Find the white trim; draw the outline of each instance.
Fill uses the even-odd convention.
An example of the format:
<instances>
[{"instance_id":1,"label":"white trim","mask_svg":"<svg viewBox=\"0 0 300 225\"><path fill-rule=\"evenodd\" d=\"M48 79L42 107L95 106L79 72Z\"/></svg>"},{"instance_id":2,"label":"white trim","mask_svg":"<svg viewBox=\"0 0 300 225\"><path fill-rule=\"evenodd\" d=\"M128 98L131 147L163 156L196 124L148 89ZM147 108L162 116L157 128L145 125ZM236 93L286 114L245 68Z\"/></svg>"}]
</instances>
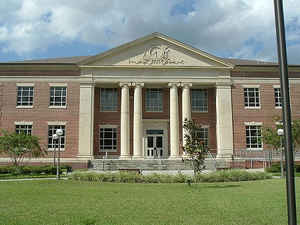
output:
<instances>
[{"instance_id":1,"label":"white trim","mask_svg":"<svg viewBox=\"0 0 300 225\"><path fill-rule=\"evenodd\" d=\"M29 109L33 108L33 105L22 106L20 105L21 106L16 106L17 109Z\"/></svg>"},{"instance_id":2,"label":"white trim","mask_svg":"<svg viewBox=\"0 0 300 225\"><path fill-rule=\"evenodd\" d=\"M65 121L48 121L47 124L52 126L59 125L65 125L68 123Z\"/></svg>"},{"instance_id":3,"label":"white trim","mask_svg":"<svg viewBox=\"0 0 300 225\"><path fill-rule=\"evenodd\" d=\"M243 88L260 88L260 85L256 85L252 84L254 85L250 84L252 85L242 85Z\"/></svg>"},{"instance_id":4,"label":"white trim","mask_svg":"<svg viewBox=\"0 0 300 225\"><path fill-rule=\"evenodd\" d=\"M264 149L262 148L246 148L246 150L257 151L262 151ZM263 143L262 144L263 146Z\"/></svg>"},{"instance_id":5,"label":"white trim","mask_svg":"<svg viewBox=\"0 0 300 225\"><path fill-rule=\"evenodd\" d=\"M281 88L279 83L277 86L277 84L275 85L273 85L274 90L276 88Z\"/></svg>"},{"instance_id":6,"label":"white trim","mask_svg":"<svg viewBox=\"0 0 300 225\"><path fill-rule=\"evenodd\" d=\"M67 83L49 83L49 86L52 87L67 87L68 86Z\"/></svg>"},{"instance_id":7,"label":"white trim","mask_svg":"<svg viewBox=\"0 0 300 225\"><path fill-rule=\"evenodd\" d=\"M63 106L48 106L49 109L66 109L67 107L67 105Z\"/></svg>"},{"instance_id":8,"label":"white trim","mask_svg":"<svg viewBox=\"0 0 300 225\"><path fill-rule=\"evenodd\" d=\"M255 109L253 110L257 109L261 109L261 106L257 106L259 107L255 106L251 107L252 106L246 106L243 108L248 109Z\"/></svg>"},{"instance_id":9,"label":"white trim","mask_svg":"<svg viewBox=\"0 0 300 225\"><path fill-rule=\"evenodd\" d=\"M47 151L49 152L53 152L54 150L54 148L48 148ZM60 152L66 151L65 150L65 148L60 148ZM55 148L56 152L58 152L58 148Z\"/></svg>"},{"instance_id":10,"label":"white trim","mask_svg":"<svg viewBox=\"0 0 300 225\"><path fill-rule=\"evenodd\" d=\"M107 128L113 128L117 129L118 127L118 125L104 124L100 124L98 125L99 133L99 137L98 135L99 141L99 152L102 153L100 152L104 153L108 152L109 153L114 152L118 152L118 130L116 130L116 136L117 134L116 141L117 141L116 145L116 149L102 149L100 148L101 144L100 139L100 130L104 128L104 129Z\"/></svg>"},{"instance_id":11,"label":"white trim","mask_svg":"<svg viewBox=\"0 0 300 225\"><path fill-rule=\"evenodd\" d=\"M282 106L275 106L275 109L282 109Z\"/></svg>"},{"instance_id":12,"label":"white trim","mask_svg":"<svg viewBox=\"0 0 300 225\"><path fill-rule=\"evenodd\" d=\"M17 125L33 125L33 122L31 121L15 121L14 124Z\"/></svg>"},{"instance_id":13,"label":"white trim","mask_svg":"<svg viewBox=\"0 0 300 225\"><path fill-rule=\"evenodd\" d=\"M99 124L99 128L118 128L118 125L104 124Z\"/></svg>"},{"instance_id":14,"label":"white trim","mask_svg":"<svg viewBox=\"0 0 300 225\"><path fill-rule=\"evenodd\" d=\"M16 83L16 86L19 87L34 87L34 83Z\"/></svg>"},{"instance_id":15,"label":"white trim","mask_svg":"<svg viewBox=\"0 0 300 225\"><path fill-rule=\"evenodd\" d=\"M244 122L244 125L248 126L257 125L258 126L262 126L263 124L263 122L257 122L251 121L253 122Z\"/></svg>"}]
</instances>

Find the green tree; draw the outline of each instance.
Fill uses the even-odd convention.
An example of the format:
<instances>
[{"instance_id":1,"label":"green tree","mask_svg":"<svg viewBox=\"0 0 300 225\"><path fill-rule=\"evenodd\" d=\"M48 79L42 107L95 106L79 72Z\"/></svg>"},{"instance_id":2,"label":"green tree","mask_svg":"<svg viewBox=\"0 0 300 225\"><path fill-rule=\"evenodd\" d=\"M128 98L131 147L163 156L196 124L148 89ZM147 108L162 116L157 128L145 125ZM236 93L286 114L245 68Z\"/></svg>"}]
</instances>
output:
<instances>
[{"instance_id":1,"label":"green tree","mask_svg":"<svg viewBox=\"0 0 300 225\"><path fill-rule=\"evenodd\" d=\"M281 137L277 134L277 130L281 128L282 129L283 129L283 125L280 121L280 117L276 116L273 120L276 125L277 126L269 127L264 127L262 130L262 136L264 143L265 143L273 147L273 150L278 151L283 150L280 152L281 156L281 177L283 177L283 151L284 149L282 147L284 138L283 136ZM293 145L295 151L300 144L300 120L293 120L292 123L292 129Z\"/></svg>"},{"instance_id":2,"label":"green tree","mask_svg":"<svg viewBox=\"0 0 300 225\"><path fill-rule=\"evenodd\" d=\"M201 125L196 123L192 120L188 120L186 119L184 123L183 127L186 132L185 137L184 135L185 142L185 146L183 146L183 149L186 154L188 160L191 160L195 174L201 172L204 168L205 170L205 165L204 165L206 153L207 153L208 149L205 145L205 143L201 140L200 135Z\"/></svg>"},{"instance_id":3,"label":"green tree","mask_svg":"<svg viewBox=\"0 0 300 225\"><path fill-rule=\"evenodd\" d=\"M46 150L42 149L39 143L39 138L35 136L27 135L26 134L22 132L23 133L18 134L14 132L10 133L6 131L2 131L2 136L0 136L0 153L8 155L11 159L14 165L14 166L18 167L24 158L25 157L40 157L46 155Z\"/></svg>"}]
</instances>

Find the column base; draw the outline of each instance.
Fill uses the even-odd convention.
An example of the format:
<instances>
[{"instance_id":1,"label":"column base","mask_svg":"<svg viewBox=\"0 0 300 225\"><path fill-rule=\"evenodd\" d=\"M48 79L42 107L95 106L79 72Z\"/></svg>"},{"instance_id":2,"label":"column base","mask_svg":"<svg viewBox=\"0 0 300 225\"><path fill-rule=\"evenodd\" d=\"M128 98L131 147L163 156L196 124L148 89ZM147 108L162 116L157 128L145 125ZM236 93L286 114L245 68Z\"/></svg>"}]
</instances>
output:
<instances>
[{"instance_id":1,"label":"column base","mask_svg":"<svg viewBox=\"0 0 300 225\"><path fill-rule=\"evenodd\" d=\"M144 160L144 157L142 156L134 156L133 155L132 160Z\"/></svg>"},{"instance_id":2,"label":"column base","mask_svg":"<svg viewBox=\"0 0 300 225\"><path fill-rule=\"evenodd\" d=\"M132 160L132 156L128 155L122 155L124 156L120 156L119 159L122 160Z\"/></svg>"},{"instance_id":3,"label":"column base","mask_svg":"<svg viewBox=\"0 0 300 225\"><path fill-rule=\"evenodd\" d=\"M81 160L90 160L94 159L94 156L92 155L77 155L76 158L79 158Z\"/></svg>"}]
</instances>

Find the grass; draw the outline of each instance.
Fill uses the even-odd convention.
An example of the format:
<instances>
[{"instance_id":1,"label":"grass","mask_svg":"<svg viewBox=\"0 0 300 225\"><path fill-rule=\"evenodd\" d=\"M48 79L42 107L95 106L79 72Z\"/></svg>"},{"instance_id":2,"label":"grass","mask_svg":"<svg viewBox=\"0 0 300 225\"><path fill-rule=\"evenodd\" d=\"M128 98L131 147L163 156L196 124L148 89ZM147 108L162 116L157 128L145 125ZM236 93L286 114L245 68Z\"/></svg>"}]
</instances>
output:
<instances>
[{"instance_id":1,"label":"grass","mask_svg":"<svg viewBox=\"0 0 300 225\"><path fill-rule=\"evenodd\" d=\"M190 187L186 184L155 184L101 183L56 180L5 182L0 182L0 225L40 225L44 224L51 225L80 225L84 224L123 225L192 225L196 224L213 225L282 225L287 224L287 215L285 195L285 181L280 179L271 180L218 183L206 183L194 184ZM300 203L300 179L296 179L297 202ZM300 218L300 210L298 210L298 218Z\"/></svg>"}]
</instances>

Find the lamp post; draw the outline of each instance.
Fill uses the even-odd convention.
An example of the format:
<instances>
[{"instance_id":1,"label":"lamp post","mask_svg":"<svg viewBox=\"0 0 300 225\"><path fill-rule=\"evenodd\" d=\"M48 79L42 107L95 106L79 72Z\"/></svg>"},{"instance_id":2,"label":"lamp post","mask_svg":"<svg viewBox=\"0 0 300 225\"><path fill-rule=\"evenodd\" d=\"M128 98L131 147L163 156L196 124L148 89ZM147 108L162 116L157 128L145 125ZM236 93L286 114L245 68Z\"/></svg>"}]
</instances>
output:
<instances>
[{"instance_id":1,"label":"lamp post","mask_svg":"<svg viewBox=\"0 0 300 225\"><path fill-rule=\"evenodd\" d=\"M284 178L283 163L283 144L282 140L284 139L282 139L284 134L284 130L281 128L280 127L277 131L277 134L280 138L280 143L281 147L280 145L281 149L280 154L280 158L281 174L281 178Z\"/></svg>"},{"instance_id":2,"label":"lamp post","mask_svg":"<svg viewBox=\"0 0 300 225\"><path fill-rule=\"evenodd\" d=\"M52 138L54 142L54 153L53 151L54 157L53 166L56 166L56 146L58 139L59 138L57 134L53 134Z\"/></svg>"},{"instance_id":3,"label":"lamp post","mask_svg":"<svg viewBox=\"0 0 300 225\"><path fill-rule=\"evenodd\" d=\"M57 170L57 178L59 181L60 177L60 153L61 139L62 134L63 136L63 131L62 129L58 129L56 130L56 134L58 137L58 155Z\"/></svg>"}]
</instances>

